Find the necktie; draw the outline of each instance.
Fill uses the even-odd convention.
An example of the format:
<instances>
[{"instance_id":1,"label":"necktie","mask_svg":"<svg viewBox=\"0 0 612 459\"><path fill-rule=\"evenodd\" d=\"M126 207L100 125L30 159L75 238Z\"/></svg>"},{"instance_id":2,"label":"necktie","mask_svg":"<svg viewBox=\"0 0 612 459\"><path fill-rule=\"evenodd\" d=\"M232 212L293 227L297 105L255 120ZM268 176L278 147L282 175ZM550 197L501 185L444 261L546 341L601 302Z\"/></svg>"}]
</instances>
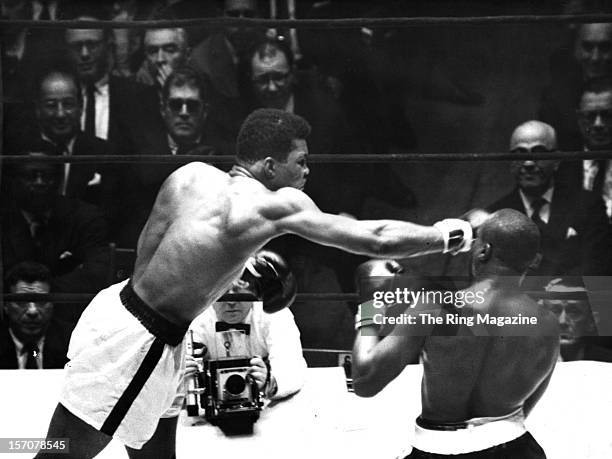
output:
<instances>
[{"instance_id":1,"label":"necktie","mask_svg":"<svg viewBox=\"0 0 612 459\"><path fill-rule=\"evenodd\" d=\"M37 344L33 343L26 343L23 348L22 354L27 354L27 359L25 369L38 369L37 358L39 351Z\"/></svg>"},{"instance_id":2,"label":"necktie","mask_svg":"<svg viewBox=\"0 0 612 459\"><path fill-rule=\"evenodd\" d=\"M63 174L59 190L62 196L66 196L68 188L69 177L70 173L70 169L71 163L67 162L63 164ZM66 145L60 144L57 148L59 155L65 156L69 156L70 152Z\"/></svg>"},{"instance_id":3,"label":"necktie","mask_svg":"<svg viewBox=\"0 0 612 459\"><path fill-rule=\"evenodd\" d=\"M542 219L540 215L541 208L549 202L545 199L540 197L531 202L533 212L531 218L533 222L537 225L541 232L546 227L546 223Z\"/></svg>"},{"instance_id":4,"label":"necktie","mask_svg":"<svg viewBox=\"0 0 612 459\"><path fill-rule=\"evenodd\" d=\"M95 102L95 97L96 89L94 84L87 84L86 94L87 100L86 104L85 121L85 128L84 130L88 135L95 136L96 133L95 128L95 119L96 115Z\"/></svg>"},{"instance_id":5,"label":"necktie","mask_svg":"<svg viewBox=\"0 0 612 459\"><path fill-rule=\"evenodd\" d=\"M246 335L250 335L250 325L241 323L233 324L228 323L224 322L216 322L215 327L215 332L222 332L230 330L234 330L243 331Z\"/></svg>"},{"instance_id":6,"label":"necktie","mask_svg":"<svg viewBox=\"0 0 612 459\"><path fill-rule=\"evenodd\" d=\"M32 237L37 248L40 248L42 245L42 241L45 230L46 224L44 217L37 215L33 215L32 219L30 224L31 228Z\"/></svg>"}]
</instances>

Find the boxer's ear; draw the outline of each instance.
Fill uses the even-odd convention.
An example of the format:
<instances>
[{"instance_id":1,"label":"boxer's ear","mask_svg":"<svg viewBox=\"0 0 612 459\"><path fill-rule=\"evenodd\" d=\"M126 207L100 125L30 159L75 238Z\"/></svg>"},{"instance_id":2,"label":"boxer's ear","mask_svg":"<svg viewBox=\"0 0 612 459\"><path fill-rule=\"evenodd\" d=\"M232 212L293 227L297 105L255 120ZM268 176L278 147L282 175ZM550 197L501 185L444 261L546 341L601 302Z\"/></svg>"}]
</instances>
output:
<instances>
[{"instance_id":1,"label":"boxer's ear","mask_svg":"<svg viewBox=\"0 0 612 459\"><path fill-rule=\"evenodd\" d=\"M490 260L490 259L492 255L492 247L490 243L485 243L479 247L477 255L477 259L482 263L485 263Z\"/></svg>"},{"instance_id":2,"label":"boxer's ear","mask_svg":"<svg viewBox=\"0 0 612 459\"><path fill-rule=\"evenodd\" d=\"M276 161L271 157L266 157L263 162L263 170L266 178L271 179L275 178L276 172Z\"/></svg>"}]
</instances>

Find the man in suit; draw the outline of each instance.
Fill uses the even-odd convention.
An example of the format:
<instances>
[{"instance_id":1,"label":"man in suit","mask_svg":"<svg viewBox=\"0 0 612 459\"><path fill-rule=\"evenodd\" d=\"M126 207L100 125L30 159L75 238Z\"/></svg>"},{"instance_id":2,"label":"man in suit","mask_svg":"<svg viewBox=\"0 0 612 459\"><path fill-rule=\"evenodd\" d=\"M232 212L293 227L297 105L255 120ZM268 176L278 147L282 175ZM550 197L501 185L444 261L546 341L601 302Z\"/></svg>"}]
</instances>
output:
<instances>
[{"instance_id":1,"label":"man in suit","mask_svg":"<svg viewBox=\"0 0 612 459\"><path fill-rule=\"evenodd\" d=\"M533 269L530 274L537 276L582 275L608 275L610 266L611 239L601 198L592 192L572 189L562 182L557 182L553 177L559 166L559 160L519 160L512 162L511 170L517 185L514 190L490 206L487 210L494 211L504 208L511 208L522 212L529 216L538 226L542 235L541 248L542 258L539 267ZM549 125L539 121L529 121L518 126L512 134L510 142L510 151L520 153L542 153L555 151L557 147L555 130ZM537 287L544 286L538 281L534 281Z\"/></svg>"},{"instance_id":2,"label":"man in suit","mask_svg":"<svg viewBox=\"0 0 612 459\"><path fill-rule=\"evenodd\" d=\"M249 27L224 27L193 47L191 54L191 63L197 71L206 76L210 82L214 97L211 115L211 123L215 123L215 129L225 138L234 140L237 135L242 122L249 112L242 97L241 89L242 83L241 79L242 69L245 65L245 55L251 46L263 35L260 30ZM257 0L222 0L222 11L223 17L232 18L253 18L262 16ZM233 143L224 144L224 154L233 154Z\"/></svg>"},{"instance_id":3,"label":"man in suit","mask_svg":"<svg viewBox=\"0 0 612 459\"><path fill-rule=\"evenodd\" d=\"M71 332L73 327L68 323L54 317L54 307L52 303L47 301L10 301L5 303L4 308L5 319L0 321L0 369L55 369L62 368L68 360L66 356ZM51 273L47 267L39 263L27 261L18 264L9 270L5 277L5 287L9 293L50 293Z\"/></svg>"},{"instance_id":4,"label":"man in suit","mask_svg":"<svg viewBox=\"0 0 612 459\"><path fill-rule=\"evenodd\" d=\"M9 191L2 196L2 261L4 270L22 261L31 260L45 264L52 271L51 287L54 292L85 293L97 292L107 284L109 267L108 225L100 208L75 198L59 195L58 190L62 170L60 164L38 161L36 159L49 153L31 150L25 153L31 160L13 165L6 176L10 177ZM71 304L58 310L57 315L66 320L76 323L85 304Z\"/></svg>"},{"instance_id":5,"label":"man in suit","mask_svg":"<svg viewBox=\"0 0 612 459\"><path fill-rule=\"evenodd\" d=\"M539 119L552 125L557 129L559 145L563 150L581 149L581 135L575 120L575 109L583 92L584 86L591 81L612 76L612 23L586 23L578 25L573 33L573 41L565 48L556 53L551 59L550 67L551 79L549 86L544 89L538 115Z\"/></svg>"},{"instance_id":6,"label":"man in suit","mask_svg":"<svg viewBox=\"0 0 612 459\"><path fill-rule=\"evenodd\" d=\"M588 85L582 95L577 113L578 117L578 123L583 141L585 151L591 151L608 150L612 149L612 79L603 79ZM580 185L584 190L593 191L602 196L606 206L607 217L612 220L612 161L600 159L584 159L581 167L577 167L577 177L581 178ZM574 162L574 166L580 165Z\"/></svg>"},{"instance_id":7,"label":"man in suit","mask_svg":"<svg viewBox=\"0 0 612 459\"><path fill-rule=\"evenodd\" d=\"M177 69L166 78L161 95L161 101L158 110L163 120L164 129L150 132L151 138L155 137L148 148L138 148L137 153L143 155L205 155L212 154L215 140L210 138L204 128L207 119L209 103L209 91L204 81L195 70L187 67ZM135 247L140 232L149 214L162 183L181 164L138 163L126 166L122 172L123 202L122 207L124 214L121 220L122 226L117 238L119 245L126 247Z\"/></svg>"},{"instance_id":8,"label":"man in suit","mask_svg":"<svg viewBox=\"0 0 612 459\"><path fill-rule=\"evenodd\" d=\"M111 73L111 37L108 29L66 29L65 34L65 42L67 49L67 54L77 69L82 88L83 110L81 116L81 128L87 134L107 140L118 154L133 154L136 145L141 144L148 131L162 128L156 105L157 97L153 88L124 78L115 77ZM83 20L96 20L107 19L98 13L98 17L76 10L70 19Z\"/></svg>"},{"instance_id":9,"label":"man in suit","mask_svg":"<svg viewBox=\"0 0 612 459\"><path fill-rule=\"evenodd\" d=\"M69 66L58 63L53 66L41 69L36 78L35 85L35 114L38 125L35 131L27 134L27 143L33 138L40 139L43 145L48 143L58 155L70 156L91 155L109 155L113 153L107 142L80 130L80 120L82 113L82 95L78 77ZM59 193L64 196L75 197L102 207L109 212L113 204L111 193L116 181L112 167L90 163L64 163L59 186Z\"/></svg>"}]
</instances>

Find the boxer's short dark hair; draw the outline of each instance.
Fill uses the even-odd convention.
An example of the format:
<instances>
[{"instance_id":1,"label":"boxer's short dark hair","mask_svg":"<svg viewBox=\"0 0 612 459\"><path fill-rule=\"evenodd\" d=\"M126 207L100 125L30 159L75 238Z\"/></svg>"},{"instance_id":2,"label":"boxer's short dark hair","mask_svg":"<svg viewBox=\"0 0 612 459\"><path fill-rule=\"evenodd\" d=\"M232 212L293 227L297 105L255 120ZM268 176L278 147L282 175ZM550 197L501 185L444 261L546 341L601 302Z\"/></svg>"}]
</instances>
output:
<instances>
[{"instance_id":1,"label":"boxer's short dark hair","mask_svg":"<svg viewBox=\"0 0 612 459\"><path fill-rule=\"evenodd\" d=\"M292 150L294 140L307 138L311 130L309 123L302 117L282 110L265 108L256 110L249 115L243 123L238 134L236 155L238 159L251 163L269 157L283 162L287 160L288 153Z\"/></svg>"}]
</instances>

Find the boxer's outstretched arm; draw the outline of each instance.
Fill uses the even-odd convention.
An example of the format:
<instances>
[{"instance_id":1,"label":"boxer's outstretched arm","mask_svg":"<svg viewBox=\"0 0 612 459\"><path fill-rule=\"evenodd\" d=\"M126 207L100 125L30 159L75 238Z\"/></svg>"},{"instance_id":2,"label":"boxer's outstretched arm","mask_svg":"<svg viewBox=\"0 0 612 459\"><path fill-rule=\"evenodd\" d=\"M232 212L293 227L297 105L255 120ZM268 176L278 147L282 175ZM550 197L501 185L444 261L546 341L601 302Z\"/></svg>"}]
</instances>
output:
<instances>
[{"instance_id":1,"label":"boxer's outstretched arm","mask_svg":"<svg viewBox=\"0 0 612 459\"><path fill-rule=\"evenodd\" d=\"M404 258L426 254L443 252L444 247L444 239L441 231L434 227L428 227L406 222L391 220L354 220L344 216L328 214L320 211L310 198L300 191L283 189L278 193L286 199L285 208L288 212L276 221L277 227L282 233L292 233L321 244L335 247L359 254L375 257Z\"/></svg>"}]
</instances>

